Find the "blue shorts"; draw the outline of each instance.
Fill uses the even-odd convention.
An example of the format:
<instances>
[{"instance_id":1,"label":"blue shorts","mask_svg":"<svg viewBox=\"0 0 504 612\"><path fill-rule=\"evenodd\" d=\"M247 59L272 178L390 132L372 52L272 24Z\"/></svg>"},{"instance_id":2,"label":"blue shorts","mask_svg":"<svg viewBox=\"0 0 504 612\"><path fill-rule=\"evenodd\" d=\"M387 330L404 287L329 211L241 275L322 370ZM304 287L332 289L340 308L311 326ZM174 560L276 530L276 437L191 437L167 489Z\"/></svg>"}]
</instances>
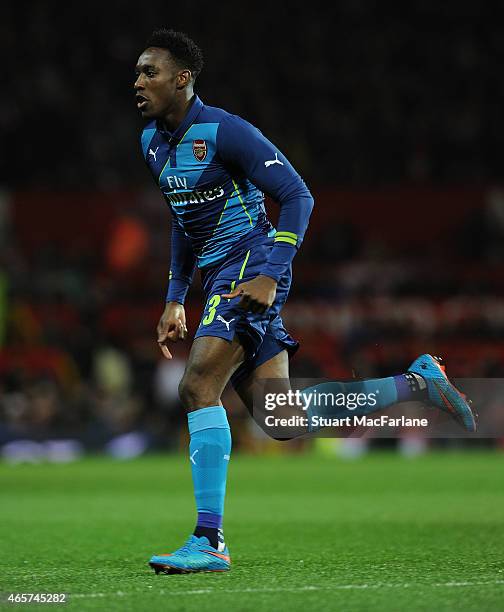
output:
<instances>
[{"instance_id":1,"label":"blue shorts","mask_svg":"<svg viewBox=\"0 0 504 612\"><path fill-rule=\"evenodd\" d=\"M195 338L206 336L219 337L231 342L236 335L245 350L245 360L233 375L231 381L235 387L251 374L253 370L282 351L287 349L289 356L294 355L300 344L287 333L279 313L287 298L291 283L292 273L290 268L278 283L275 302L264 314L252 313L239 307L240 297L230 299L222 298L221 294L228 293L238 284L251 280L260 274L263 269L273 245L273 239L265 237L264 243L252 246L248 249L239 249L230 253L223 262L214 267L202 270L202 281L206 299L205 308Z\"/></svg>"}]
</instances>

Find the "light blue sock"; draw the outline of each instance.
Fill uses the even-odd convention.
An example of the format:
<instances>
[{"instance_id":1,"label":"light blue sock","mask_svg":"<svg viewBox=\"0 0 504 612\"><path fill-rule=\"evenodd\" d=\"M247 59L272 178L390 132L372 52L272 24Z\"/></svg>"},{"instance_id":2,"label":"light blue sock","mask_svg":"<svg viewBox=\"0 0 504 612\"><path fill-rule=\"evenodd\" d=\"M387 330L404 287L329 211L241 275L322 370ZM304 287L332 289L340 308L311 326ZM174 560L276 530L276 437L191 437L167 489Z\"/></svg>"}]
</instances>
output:
<instances>
[{"instance_id":1,"label":"light blue sock","mask_svg":"<svg viewBox=\"0 0 504 612\"><path fill-rule=\"evenodd\" d=\"M388 407L401 401L406 401L416 399L416 392L410 392L407 383L408 375L400 375L386 378L346 382L335 381L324 383L305 389L301 392L304 397L307 407L307 415L310 425L312 416L332 418L344 418L350 416L362 416ZM342 405L334 405L333 398L341 397ZM310 432L320 428L309 425ZM416 380L412 377L412 385L416 384Z\"/></svg>"},{"instance_id":2,"label":"light blue sock","mask_svg":"<svg viewBox=\"0 0 504 612\"><path fill-rule=\"evenodd\" d=\"M188 421L190 437L189 449L195 498L198 514L198 525L216 528L221 528L226 486L227 471L231 449L231 434L225 410L222 406L212 406L188 413Z\"/></svg>"}]
</instances>

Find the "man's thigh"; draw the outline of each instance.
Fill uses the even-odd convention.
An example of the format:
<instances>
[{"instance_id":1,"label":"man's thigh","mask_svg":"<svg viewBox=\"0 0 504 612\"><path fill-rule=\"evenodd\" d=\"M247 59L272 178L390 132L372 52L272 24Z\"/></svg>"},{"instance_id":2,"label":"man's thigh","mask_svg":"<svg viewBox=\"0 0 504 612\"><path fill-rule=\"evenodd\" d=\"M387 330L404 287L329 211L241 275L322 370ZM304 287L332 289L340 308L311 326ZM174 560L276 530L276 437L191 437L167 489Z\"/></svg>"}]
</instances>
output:
<instances>
[{"instance_id":1,"label":"man's thigh","mask_svg":"<svg viewBox=\"0 0 504 612\"><path fill-rule=\"evenodd\" d=\"M192 410L207 406L220 404L220 398L223 390L232 375L243 362L245 355L244 349L236 338L230 341L217 337L205 336L195 339L192 345L185 372L180 387L181 398L187 410Z\"/></svg>"},{"instance_id":2,"label":"man's thigh","mask_svg":"<svg viewBox=\"0 0 504 612\"><path fill-rule=\"evenodd\" d=\"M276 392L286 392L290 389L289 374L289 358L287 350L283 350L267 361L263 363L256 368L242 381L236 385L236 391L245 404L251 415L253 414L254 398L254 393L260 393L263 389L265 382L268 381L270 385L274 386Z\"/></svg>"},{"instance_id":3,"label":"man's thigh","mask_svg":"<svg viewBox=\"0 0 504 612\"><path fill-rule=\"evenodd\" d=\"M308 428L304 425L296 425L284 428L269 429L265 427L265 416L270 413L265 412L264 398L266 393L287 395L291 388L289 377L289 357L287 349L279 353L253 370L248 377L244 379L235 386L236 391L246 406L249 412L261 429L271 437L277 440L290 440L306 434ZM275 416L287 418L296 415L302 417L306 416L301 406L286 406L275 410Z\"/></svg>"}]
</instances>

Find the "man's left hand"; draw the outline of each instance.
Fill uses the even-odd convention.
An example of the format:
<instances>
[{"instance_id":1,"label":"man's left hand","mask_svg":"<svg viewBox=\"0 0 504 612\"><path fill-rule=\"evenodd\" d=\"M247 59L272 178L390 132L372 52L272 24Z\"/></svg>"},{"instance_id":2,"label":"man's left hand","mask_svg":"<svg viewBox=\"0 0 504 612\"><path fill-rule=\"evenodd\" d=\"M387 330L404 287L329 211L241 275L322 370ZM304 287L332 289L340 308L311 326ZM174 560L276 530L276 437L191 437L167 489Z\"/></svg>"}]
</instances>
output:
<instances>
[{"instance_id":1,"label":"man's left hand","mask_svg":"<svg viewBox=\"0 0 504 612\"><path fill-rule=\"evenodd\" d=\"M223 298L231 299L238 296L242 296L238 306L254 313L263 313L270 308L274 301L276 296L276 292L277 282L273 279L267 276L260 275L250 281L242 283L236 286L234 290L226 294L222 294Z\"/></svg>"}]
</instances>

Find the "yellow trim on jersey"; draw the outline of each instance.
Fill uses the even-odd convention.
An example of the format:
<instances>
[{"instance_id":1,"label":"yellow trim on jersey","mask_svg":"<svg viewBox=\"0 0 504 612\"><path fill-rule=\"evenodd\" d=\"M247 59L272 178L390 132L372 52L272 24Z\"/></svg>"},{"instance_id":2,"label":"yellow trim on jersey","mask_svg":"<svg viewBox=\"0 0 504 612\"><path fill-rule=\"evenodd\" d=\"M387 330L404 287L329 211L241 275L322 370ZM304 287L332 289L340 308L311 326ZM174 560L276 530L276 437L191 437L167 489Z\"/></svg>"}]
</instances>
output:
<instances>
[{"instance_id":1,"label":"yellow trim on jersey","mask_svg":"<svg viewBox=\"0 0 504 612\"><path fill-rule=\"evenodd\" d=\"M212 238L214 236L221 222L224 213L229 202L229 200L233 198L236 192L236 188L232 193L230 197L226 200L225 204L221 212L218 222L215 227L212 234Z\"/></svg>"},{"instance_id":2,"label":"yellow trim on jersey","mask_svg":"<svg viewBox=\"0 0 504 612\"><path fill-rule=\"evenodd\" d=\"M214 235L221 222L222 218L229 201L229 199L227 199L223 208L217 224L216 225L213 231L213 235ZM234 193L233 193L231 197L233 197Z\"/></svg>"},{"instance_id":3,"label":"yellow trim on jersey","mask_svg":"<svg viewBox=\"0 0 504 612\"><path fill-rule=\"evenodd\" d=\"M248 250L242 265L238 279L238 281L242 279L244 274L245 268L249 258L251 250ZM230 287L231 293L235 288L236 284L236 280L233 280ZM230 301L228 298L228 302Z\"/></svg>"},{"instance_id":4,"label":"yellow trim on jersey","mask_svg":"<svg viewBox=\"0 0 504 612\"><path fill-rule=\"evenodd\" d=\"M248 250L245 258L241 268L238 280L241 280L243 277L246 265L248 261L250 254L251 250Z\"/></svg>"},{"instance_id":5,"label":"yellow trim on jersey","mask_svg":"<svg viewBox=\"0 0 504 612\"><path fill-rule=\"evenodd\" d=\"M277 231L275 235L275 236L280 237L280 236L289 237L296 240L298 239L298 235L292 232L286 231Z\"/></svg>"},{"instance_id":6,"label":"yellow trim on jersey","mask_svg":"<svg viewBox=\"0 0 504 612\"><path fill-rule=\"evenodd\" d=\"M274 241L275 242L285 242L292 245L297 246L297 240L294 239L289 237L284 236L280 236L276 235Z\"/></svg>"},{"instance_id":7,"label":"yellow trim on jersey","mask_svg":"<svg viewBox=\"0 0 504 612\"><path fill-rule=\"evenodd\" d=\"M232 181L236 191L238 197L244 211L247 216L248 216L250 225L251 227L253 226L253 222L251 217L240 194L240 191L238 186L234 179Z\"/></svg>"}]
</instances>

